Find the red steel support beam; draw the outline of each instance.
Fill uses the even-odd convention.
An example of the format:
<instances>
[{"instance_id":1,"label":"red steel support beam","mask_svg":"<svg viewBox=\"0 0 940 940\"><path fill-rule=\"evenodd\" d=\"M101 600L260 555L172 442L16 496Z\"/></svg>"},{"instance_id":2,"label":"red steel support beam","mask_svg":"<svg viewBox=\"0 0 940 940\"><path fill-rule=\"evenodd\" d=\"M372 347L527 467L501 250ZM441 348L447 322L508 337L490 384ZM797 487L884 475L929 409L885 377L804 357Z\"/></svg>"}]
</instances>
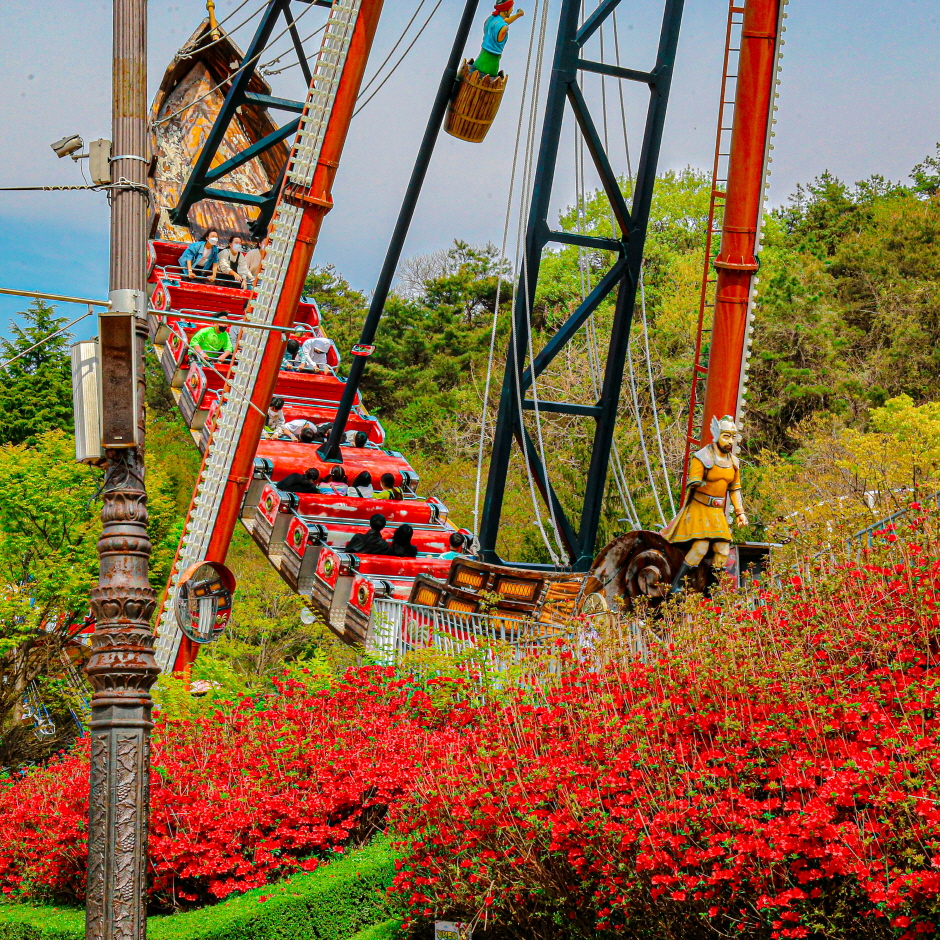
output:
<instances>
[{"instance_id":1,"label":"red steel support beam","mask_svg":"<svg viewBox=\"0 0 940 940\"><path fill-rule=\"evenodd\" d=\"M273 320L273 326L289 327L293 324L324 217L332 207L332 188L383 5L383 0L362 0L354 31L310 189L298 192L286 181L280 198L303 206L303 215L287 269L284 283ZM209 561L224 562L237 522L245 491L251 478L255 453L263 430L266 412L275 387L286 341L283 334L271 333L268 337L251 400L256 407L247 410L206 557ZM195 656L199 646L183 636L173 671L186 673Z\"/></svg>"},{"instance_id":2,"label":"red steel support beam","mask_svg":"<svg viewBox=\"0 0 940 940\"><path fill-rule=\"evenodd\" d=\"M756 250L763 199L765 162L769 143L770 121L774 93L778 35L782 0L746 0L743 22L721 247L714 265L717 269L716 294L703 410L702 441L707 441L712 417L736 416L739 408L739 393L746 339L747 313L753 277L758 268Z\"/></svg>"}]
</instances>

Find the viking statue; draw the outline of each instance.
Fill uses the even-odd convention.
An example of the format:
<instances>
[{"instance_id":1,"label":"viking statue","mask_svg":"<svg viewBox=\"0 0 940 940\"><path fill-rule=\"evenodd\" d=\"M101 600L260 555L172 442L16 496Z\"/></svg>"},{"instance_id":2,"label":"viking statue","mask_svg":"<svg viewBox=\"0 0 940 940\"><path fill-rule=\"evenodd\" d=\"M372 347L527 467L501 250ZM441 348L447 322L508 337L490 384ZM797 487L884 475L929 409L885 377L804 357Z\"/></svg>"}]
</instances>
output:
<instances>
[{"instance_id":1,"label":"viking statue","mask_svg":"<svg viewBox=\"0 0 940 940\"><path fill-rule=\"evenodd\" d=\"M738 526L747 526L741 495L741 482L739 460L732 452L738 431L732 417L725 416L719 420L713 417L711 423L712 443L697 451L691 459L685 504L662 533L665 539L686 551L685 557L672 583L671 593L680 592L684 578L689 571L697 567L711 549L713 556L713 567L719 572L727 563L731 541L731 532L726 516L726 500L729 495L735 512L735 521Z\"/></svg>"}]
</instances>

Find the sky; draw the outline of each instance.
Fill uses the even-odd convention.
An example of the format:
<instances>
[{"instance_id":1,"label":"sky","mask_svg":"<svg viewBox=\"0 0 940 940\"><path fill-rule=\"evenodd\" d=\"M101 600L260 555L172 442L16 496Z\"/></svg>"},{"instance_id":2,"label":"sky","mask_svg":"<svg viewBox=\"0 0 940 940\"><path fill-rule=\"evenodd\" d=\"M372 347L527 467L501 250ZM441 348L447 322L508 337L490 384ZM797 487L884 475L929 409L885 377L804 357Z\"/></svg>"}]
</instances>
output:
<instances>
[{"instance_id":1,"label":"sky","mask_svg":"<svg viewBox=\"0 0 940 940\"><path fill-rule=\"evenodd\" d=\"M788 6L769 204L782 205L798 184L808 182L827 169L852 183L876 173L901 181L940 141L940 6L933 0L792 0ZM58 160L48 144L66 134L79 133L87 140L110 136L111 3L103 0L4 0L0 31L3 93L0 97L0 186L82 184L82 168L69 159ZM356 288L372 291L463 3L459 0L443 0L402 65L353 122L334 189L334 207L323 226L314 261L335 264ZM456 237L474 243L501 243L534 0L516 0L528 15L514 24L502 63L510 79L499 116L484 144L471 145L442 134L405 251L405 257L448 247ZM101 298L107 294L108 212L105 197L97 193L0 193L0 286ZM659 168L712 167L726 7L724 0L687 0ZM149 84L152 95L173 55L205 15L203 0L149 0ZM621 63L642 70L652 65L663 0L622 0L618 15ZM386 0L368 76L400 36L420 0ZM573 145L566 129L553 196L554 212L574 200ZM629 141L640 140L646 90L631 86L624 100ZM305 90L297 67L270 78L276 94L302 98ZM6 336L23 300L0 297L0 336ZM611 82L607 88L612 137L622 137L619 103ZM558 0L549 0L545 54L549 62L557 22ZM323 23L327 11L312 6L299 25L304 36ZM437 0L427 0L404 44L413 39ZM227 25L232 26L260 7L262 0L251 0ZM476 54L485 3L465 54ZM220 19L244 0L217 0ZM623 145L612 150L615 170L626 170ZM244 49L256 19L233 35ZM95 329L90 319L75 331L82 338ZM597 82L585 92L599 109ZM287 49L282 39L271 52L272 57ZM75 317L82 311L67 306L61 313Z\"/></svg>"}]
</instances>

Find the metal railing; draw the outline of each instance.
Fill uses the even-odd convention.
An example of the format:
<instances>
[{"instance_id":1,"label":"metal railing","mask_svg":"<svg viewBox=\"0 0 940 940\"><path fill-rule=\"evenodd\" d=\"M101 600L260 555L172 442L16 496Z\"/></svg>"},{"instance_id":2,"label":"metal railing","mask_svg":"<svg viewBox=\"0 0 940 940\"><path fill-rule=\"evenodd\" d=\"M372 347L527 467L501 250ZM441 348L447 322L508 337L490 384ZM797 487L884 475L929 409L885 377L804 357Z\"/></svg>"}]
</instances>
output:
<instances>
[{"instance_id":1,"label":"metal railing","mask_svg":"<svg viewBox=\"0 0 940 940\"><path fill-rule=\"evenodd\" d=\"M368 651L381 661L391 663L416 650L434 648L449 653L456 653L482 642L506 643L520 653L538 651L556 639L571 634L571 628L559 624L510 618L500 614L479 614L413 605L403 601L384 599L375 601L369 633Z\"/></svg>"}]
</instances>

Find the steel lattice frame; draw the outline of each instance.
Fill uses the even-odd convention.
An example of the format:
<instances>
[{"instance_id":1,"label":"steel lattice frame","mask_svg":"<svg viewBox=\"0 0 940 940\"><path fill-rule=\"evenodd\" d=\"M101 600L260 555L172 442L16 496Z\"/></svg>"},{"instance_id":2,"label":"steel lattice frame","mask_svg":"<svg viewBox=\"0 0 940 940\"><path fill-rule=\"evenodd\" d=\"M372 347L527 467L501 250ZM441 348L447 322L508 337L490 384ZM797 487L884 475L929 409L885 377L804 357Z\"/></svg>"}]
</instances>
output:
<instances>
[{"instance_id":1,"label":"steel lattice frame","mask_svg":"<svg viewBox=\"0 0 940 940\"><path fill-rule=\"evenodd\" d=\"M169 213L172 223L189 227L188 213L194 204L204 199L210 199L258 208L261 215L251 224L251 234L258 239L266 233L275 208L283 177L278 178L268 192L258 195L217 188L214 184L230 173L283 141L293 138L300 125L300 117L294 119L217 166L211 167L239 107L248 102L265 108L302 114L306 103L252 92L249 87L280 16L284 15L307 86L311 80L311 70L291 12L291 0L270 0L235 75L223 104L177 203ZM299 3L330 7L330 0L294 0Z\"/></svg>"},{"instance_id":2,"label":"steel lattice frame","mask_svg":"<svg viewBox=\"0 0 940 940\"><path fill-rule=\"evenodd\" d=\"M619 0L605 0L579 28L581 0L563 0L524 246L524 255L513 314L515 337L527 336L530 300L534 297L543 250L552 242L617 252L617 260L536 357L532 369L525 368L527 344L518 341L507 356L479 539L486 561L499 562L496 545L514 438L521 447L544 499L549 502L570 561L575 570L587 570L593 558L606 483L666 112L677 47L684 0L666 0L656 61L652 71L646 72L582 59L582 48L619 4ZM538 402L539 411L591 417L597 421L578 530L561 507L536 448L524 424L517 399L517 375L522 388L522 410L534 410L535 402L525 396L533 381L573 339L595 309L614 289L618 291L600 398L593 406L556 402ZM618 240L553 231L548 216L566 102L570 105L622 233ZM577 80L582 70L647 84L651 94L631 207L627 207L616 176Z\"/></svg>"}]
</instances>

